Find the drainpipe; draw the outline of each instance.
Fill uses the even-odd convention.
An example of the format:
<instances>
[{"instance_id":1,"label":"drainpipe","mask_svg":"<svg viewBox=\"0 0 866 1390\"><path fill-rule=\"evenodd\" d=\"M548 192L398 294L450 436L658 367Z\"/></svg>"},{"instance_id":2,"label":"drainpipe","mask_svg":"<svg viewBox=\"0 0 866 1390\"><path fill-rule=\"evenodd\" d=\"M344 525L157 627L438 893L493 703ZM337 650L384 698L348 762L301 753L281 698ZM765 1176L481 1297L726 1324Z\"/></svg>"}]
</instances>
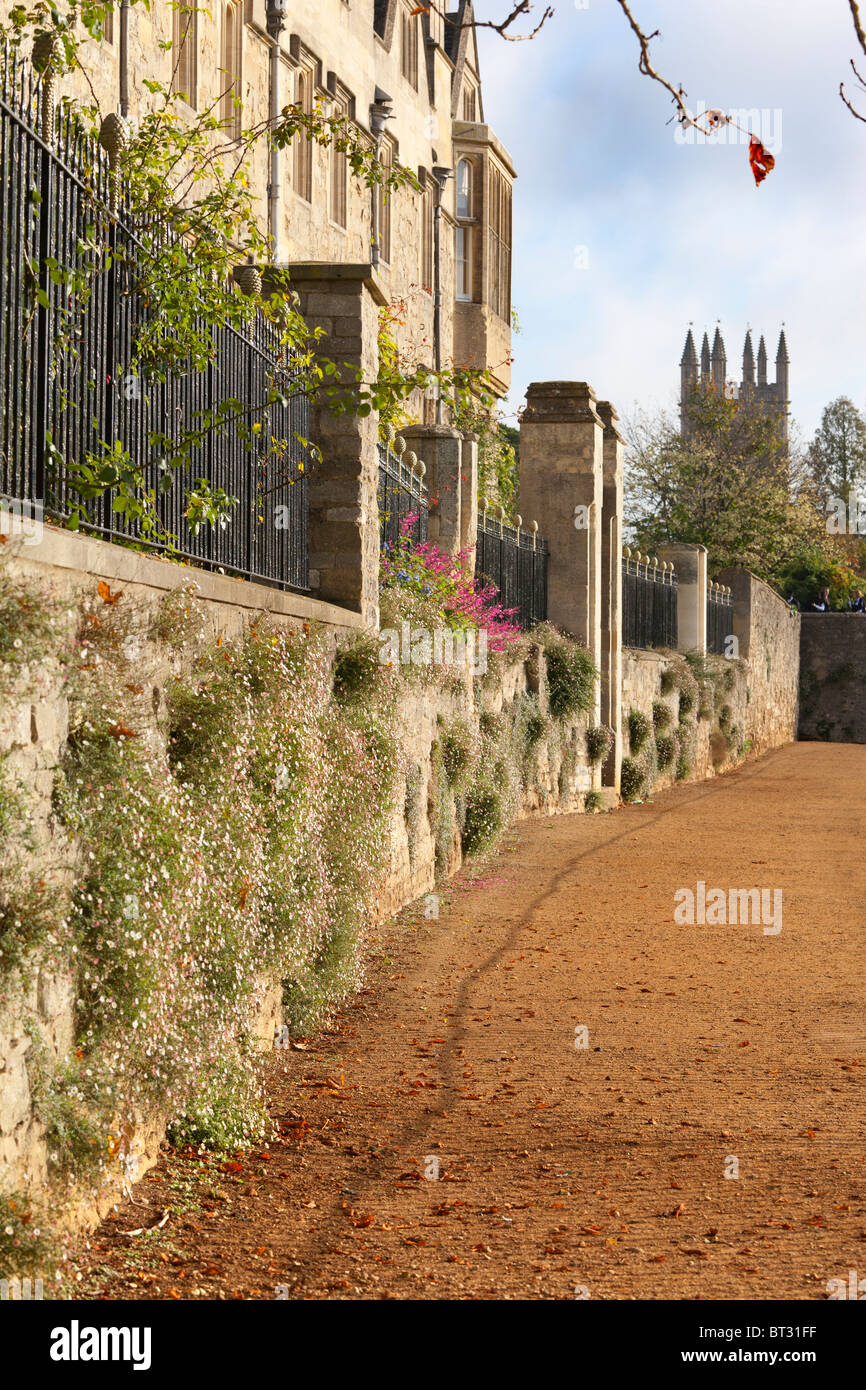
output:
<instances>
[{"instance_id":1,"label":"drainpipe","mask_svg":"<svg viewBox=\"0 0 866 1390\"><path fill-rule=\"evenodd\" d=\"M120 114L122 118L127 119L129 112L129 79L128 56L129 14L129 0L121 0L119 15L119 46Z\"/></svg>"},{"instance_id":2,"label":"drainpipe","mask_svg":"<svg viewBox=\"0 0 866 1390\"><path fill-rule=\"evenodd\" d=\"M452 170L448 167L435 165L432 171L437 186L435 195L434 218L434 284L433 302L434 308L433 331L434 369L438 377L442 367L442 268L441 245L442 199L446 182L452 175ZM436 412L436 424L443 424L443 405L440 393L437 389Z\"/></svg>"},{"instance_id":3,"label":"drainpipe","mask_svg":"<svg viewBox=\"0 0 866 1390\"><path fill-rule=\"evenodd\" d=\"M370 106L370 128L374 142L376 160L380 160L382 140L386 121L391 118L391 97L377 86L374 93L374 100ZM379 185L373 184L370 191L371 195L371 262L374 268L378 266L380 261Z\"/></svg>"},{"instance_id":4,"label":"drainpipe","mask_svg":"<svg viewBox=\"0 0 866 1390\"><path fill-rule=\"evenodd\" d=\"M269 117L272 128L278 121L281 109L280 89L281 83L281 49L280 38L286 23L286 0L267 0L266 11L266 21L267 31L272 41L270 57L269 104ZM281 256L280 219L280 151L272 144L270 154L270 171L268 189L268 223L274 263L279 264Z\"/></svg>"}]
</instances>

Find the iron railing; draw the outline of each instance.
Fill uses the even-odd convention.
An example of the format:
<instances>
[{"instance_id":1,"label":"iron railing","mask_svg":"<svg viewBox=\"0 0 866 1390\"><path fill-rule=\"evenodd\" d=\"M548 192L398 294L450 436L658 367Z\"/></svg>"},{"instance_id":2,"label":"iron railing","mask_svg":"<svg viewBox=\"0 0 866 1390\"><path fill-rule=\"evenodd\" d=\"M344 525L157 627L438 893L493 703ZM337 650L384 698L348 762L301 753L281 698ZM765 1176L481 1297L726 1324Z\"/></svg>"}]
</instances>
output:
<instances>
[{"instance_id":1,"label":"iron railing","mask_svg":"<svg viewBox=\"0 0 866 1390\"><path fill-rule=\"evenodd\" d=\"M392 550L400 538L402 525L410 516L414 519L405 532L407 538L417 543L428 540L428 519L429 507L428 490L423 478L423 466L412 452L406 450L405 441L398 435L392 448L380 442L379 454L378 504L381 548Z\"/></svg>"},{"instance_id":2,"label":"iron railing","mask_svg":"<svg viewBox=\"0 0 866 1390\"><path fill-rule=\"evenodd\" d=\"M631 551L626 546L622 562L623 608L622 642L625 647L640 648L676 648L678 639L678 587L677 578L672 566Z\"/></svg>"},{"instance_id":3,"label":"iron railing","mask_svg":"<svg viewBox=\"0 0 866 1390\"><path fill-rule=\"evenodd\" d=\"M136 288L137 272L147 255L142 222L124 203L112 218L110 174L106 153L80 130L69 110L61 110L46 141L38 117L40 89L31 68L8 49L0 52L0 497L40 508L47 518L64 522L83 504L82 528L110 540L132 542L281 588L307 590L309 546L307 452L309 405L285 364L278 327L261 315L243 332L228 325L213 333L213 359L204 371L170 372L164 381L135 374L136 344L149 312ZM72 485L82 467L114 457L141 473L141 495L153 492L158 530L147 532L137 517L120 513L113 488L85 502ZM206 424L232 398L244 402L246 434L227 424L203 432L190 457L161 492L166 449L155 437L175 441ZM188 525L184 493L198 478L236 500L225 526ZM84 292L72 293L68 275L79 278Z\"/></svg>"},{"instance_id":4,"label":"iron railing","mask_svg":"<svg viewBox=\"0 0 866 1390\"><path fill-rule=\"evenodd\" d=\"M537 534L537 525L530 530L519 525L513 527L493 518L485 508L480 515L477 532L475 571L477 590L490 583L498 590L499 602L506 611L513 610L521 628L529 629L547 618L547 585L549 552L547 542Z\"/></svg>"},{"instance_id":5,"label":"iron railing","mask_svg":"<svg viewBox=\"0 0 866 1390\"><path fill-rule=\"evenodd\" d=\"M733 624L733 601L731 589L710 581L707 596L707 651L717 655L726 655L726 639L732 634Z\"/></svg>"}]
</instances>

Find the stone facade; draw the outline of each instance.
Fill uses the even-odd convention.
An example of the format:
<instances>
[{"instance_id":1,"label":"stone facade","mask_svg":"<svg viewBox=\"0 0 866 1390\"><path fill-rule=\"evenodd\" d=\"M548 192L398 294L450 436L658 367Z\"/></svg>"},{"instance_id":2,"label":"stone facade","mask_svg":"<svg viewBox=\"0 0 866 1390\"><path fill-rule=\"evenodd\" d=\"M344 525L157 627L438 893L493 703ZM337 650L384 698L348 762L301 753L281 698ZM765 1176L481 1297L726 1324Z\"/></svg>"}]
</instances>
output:
<instances>
[{"instance_id":1,"label":"stone facade","mask_svg":"<svg viewBox=\"0 0 866 1390\"><path fill-rule=\"evenodd\" d=\"M799 739L866 743L866 702L862 696L866 677L866 620L859 614L837 613L803 613L801 617L800 663L801 669Z\"/></svg>"},{"instance_id":2,"label":"stone facade","mask_svg":"<svg viewBox=\"0 0 866 1390\"><path fill-rule=\"evenodd\" d=\"M375 263L386 302L404 309L395 316L400 346L433 366L434 301L433 266L434 215L442 176L441 360L489 369L496 392L508 391L511 354L511 189L516 176L509 156L485 120L470 0L460 0L448 21L434 12L419 14L409 0L303 0L286 7L278 40L268 33L266 0L219 0L197 10L193 37L187 40L193 71L182 65L174 82L192 98L177 108L189 117L214 105L230 131L257 126L270 118L274 44L279 46L277 109L296 104L324 115L347 115L362 134L374 141L376 124L384 122L381 157L414 173L421 188L402 187L386 200L347 173L340 153L299 138L277 159L278 215L272 231L276 263L290 267L315 262L333 265ZM158 102L143 84L154 79L169 84L179 54L178 6L133 4L128 11L129 118L133 121ZM84 44L84 60L93 91L80 74L63 77L57 91L90 103L95 95L103 114L120 109L120 10L115 7L108 40ZM268 190L273 172L265 140L254 145L249 172L263 230L269 224ZM458 288L455 267L458 222L463 229L468 274ZM8 17L12 0L0 0L0 15ZM420 400L413 403L415 414L433 406ZM243 104L242 114L232 107L233 92ZM465 187L458 206L458 176Z\"/></svg>"}]
</instances>

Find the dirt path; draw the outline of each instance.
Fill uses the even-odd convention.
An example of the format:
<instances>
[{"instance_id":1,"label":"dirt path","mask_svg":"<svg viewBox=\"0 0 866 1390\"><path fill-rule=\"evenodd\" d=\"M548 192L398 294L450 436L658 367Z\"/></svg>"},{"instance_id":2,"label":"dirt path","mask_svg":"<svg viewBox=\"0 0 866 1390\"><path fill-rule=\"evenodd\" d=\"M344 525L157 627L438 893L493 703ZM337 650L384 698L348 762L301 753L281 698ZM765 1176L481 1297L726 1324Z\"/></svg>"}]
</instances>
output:
<instances>
[{"instance_id":1,"label":"dirt path","mask_svg":"<svg viewBox=\"0 0 866 1390\"><path fill-rule=\"evenodd\" d=\"M557 818L521 824L480 878L454 881L436 922L406 914L381 936L370 986L344 1010L334 1031L301 1051L274 1055L270 1099L284 1132L281 1142L226 1166L172 1154L133 1194L151 1210L127 1206L96 1233L82 1268L85 1295L110 1298L273 1297L278 1284L293 1298L554 1298L687 1299L825 1298L827 1280L866 1265L866 1152L862 1143L866 973L864 962L866 747L803 743L781 750L711 783L680 788L614 814ZM784 925L776 935L758 925L675 925L674 893L701 880L710 887L782 889ZM173 1214L155 1238L117 1234L151 1222L169 1205ZM574 1047L578 1027L589 1030L586 1048Z\"/></svg>"}]
</instances>

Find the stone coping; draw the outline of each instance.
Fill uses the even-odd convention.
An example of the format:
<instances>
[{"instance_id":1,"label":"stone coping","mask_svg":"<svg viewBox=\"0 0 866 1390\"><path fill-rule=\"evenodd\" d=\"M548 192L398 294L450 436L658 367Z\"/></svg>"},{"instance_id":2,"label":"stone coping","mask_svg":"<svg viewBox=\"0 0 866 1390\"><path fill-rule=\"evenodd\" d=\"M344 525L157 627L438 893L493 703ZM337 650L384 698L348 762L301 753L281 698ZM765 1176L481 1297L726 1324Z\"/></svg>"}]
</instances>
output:
<instances>
[{"instance_id":1,"label":"stone coping","mask_svg":"<svg viewBox=\"0 0 866 1390\"><path fill-rule=\"evenodd\" d=\"M315 621L346 630L363 630L364 624L360 614L333 604L259 583L236 578L158 556L146 554L94 537L45 524L42 537L38 544L11 543L3 549L7 559L95 576L110 581L142 585L167 591L194 583L202 600L257 612L267 612L311 622Z\"/></svg>"},{"instance_id":2,"label":"stone coping","mask_svg":"<svg viewBox=\"0 0 866 1390\"><path fill-rule=\"evenodd\" d=\"M389 299L377 269L370 263L308 262L288 262L290 286L297 287L298 283L313 282L359 281L368 288L375 302L380 306L387 305Z\"/></svg>"}]
</instances>

